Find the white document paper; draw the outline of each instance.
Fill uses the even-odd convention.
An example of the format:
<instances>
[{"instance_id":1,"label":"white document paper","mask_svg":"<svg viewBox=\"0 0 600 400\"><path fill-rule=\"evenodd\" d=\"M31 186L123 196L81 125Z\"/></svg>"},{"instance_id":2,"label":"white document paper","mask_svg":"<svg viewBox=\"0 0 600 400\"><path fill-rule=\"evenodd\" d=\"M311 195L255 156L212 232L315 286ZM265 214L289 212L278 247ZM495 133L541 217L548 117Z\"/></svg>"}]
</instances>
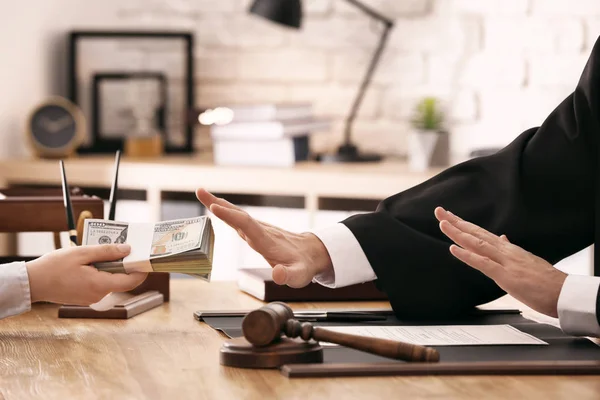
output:
<instances>
[{"instance_id":1,"label":"white document paper","mask_svg":"<svg viewBox=\"0 0 600 400\"><path fill-rule=\"evenodd\" d=\"M326 327L322 328L338 332L370 337L374 337L427 346L454 346L477 345L546 345L549 344L529 334L523 332L509 325L439 325L437 326L358 326ZM334 344L321 342L322 345L332 345Z\"/></svg>"}]
</instances>

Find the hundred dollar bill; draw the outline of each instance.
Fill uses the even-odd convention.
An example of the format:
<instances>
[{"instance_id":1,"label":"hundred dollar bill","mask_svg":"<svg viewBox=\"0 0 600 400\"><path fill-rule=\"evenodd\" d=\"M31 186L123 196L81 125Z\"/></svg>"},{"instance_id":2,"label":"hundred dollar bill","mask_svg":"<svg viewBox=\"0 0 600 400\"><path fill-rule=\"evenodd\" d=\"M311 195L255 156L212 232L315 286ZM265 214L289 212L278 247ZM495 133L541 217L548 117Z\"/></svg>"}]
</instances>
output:
<instances>
[{"instance_id":1,"label":"hundred dollar bill","mask_svg":"<svg viewBox=\"0 0 600 400\"><path fill-rule=\"evenodd\" d=\"M214 247L214 234L209 217L196 217L153 223L131 223L105 220L91 219L85 221L83 236L83 245L89 245L119 243L129 243L132 248L131 253L123 259L110 262L97 263L93 265L100 270L111 272L175 272L188 274L209 279L212 268L212 254Z\"/></svg>"},{"instance_id":2,"label":"hundred dollar bill","mask_svg":"<svg viewBox=\"0 0 600 400\"><path fill-rule=\"evenodd\" d=\"M82 241L82 245L90 245L127 243L127 238L129 223L121 222L115 222L106 220L86 219L84 227L84 232Z\"/></svg>"}]
</instances>

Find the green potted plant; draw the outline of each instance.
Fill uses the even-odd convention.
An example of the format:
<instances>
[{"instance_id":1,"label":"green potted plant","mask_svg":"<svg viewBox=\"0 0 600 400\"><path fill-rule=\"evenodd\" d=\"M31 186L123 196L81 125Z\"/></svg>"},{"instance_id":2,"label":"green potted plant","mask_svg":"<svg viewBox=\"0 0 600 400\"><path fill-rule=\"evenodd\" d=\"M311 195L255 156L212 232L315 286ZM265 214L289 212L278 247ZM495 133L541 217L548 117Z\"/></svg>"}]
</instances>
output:
<instances>
[{"instance_id":1,"label":"green potted plant","mask_svg":"<svg viewBox=\"0 0 600 400\"><path fill-rule=\"evenodd\" d=\"M441 154L436 156L434 153L442 137L447 140L447 136L444 127L445 118L440 101L434 97L425 97L417 103L411 123L413 129L409 135L409 161L410 169L416 171L423 171L434 165L446 164L439 161L440 157L447 157L447 155Z\"/></svg>"}]
</instances>

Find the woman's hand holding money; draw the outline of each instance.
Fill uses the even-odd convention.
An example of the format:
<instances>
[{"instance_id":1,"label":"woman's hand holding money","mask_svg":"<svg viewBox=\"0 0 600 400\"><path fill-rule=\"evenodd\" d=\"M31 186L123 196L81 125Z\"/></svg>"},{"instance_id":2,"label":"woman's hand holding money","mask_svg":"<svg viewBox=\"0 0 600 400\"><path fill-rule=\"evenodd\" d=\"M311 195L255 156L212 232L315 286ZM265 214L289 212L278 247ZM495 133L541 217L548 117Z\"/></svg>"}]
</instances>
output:
<instances>
[{"instance_id":1,"label":"woman's hand holding money","mask_svg":"<svg viewBox=\"0 0 600 400\"><path fill-rule=\"evenodd\" d=\"M30 287L31 302L44 301L61 304L81 305L86 306L97 302L111 292L125 292L133 289L142 283L147 277L147 273L116 274L99 271L89 264L102 261L113 261L127 256L131 250L129 245L125 244L117 245L102 245L65 248L51 252L26 264Z\"/></svg>"}]
</instances>

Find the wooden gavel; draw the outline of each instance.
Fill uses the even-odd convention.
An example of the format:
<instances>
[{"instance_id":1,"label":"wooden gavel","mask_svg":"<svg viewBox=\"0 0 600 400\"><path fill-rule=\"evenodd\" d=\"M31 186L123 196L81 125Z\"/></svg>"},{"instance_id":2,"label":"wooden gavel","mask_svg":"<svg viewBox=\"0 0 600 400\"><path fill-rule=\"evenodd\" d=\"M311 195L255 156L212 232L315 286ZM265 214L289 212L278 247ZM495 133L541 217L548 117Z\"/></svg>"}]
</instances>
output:
<instances>
[{"instance_id":1,"label":"wooden gavel","mask_svg":"<svg viewBox=\"0 0 600 400\"><path fill-rule=\"evenodd\" d=\"M440 357L436 349L408 343L386 339L367 337L337 332L318 327L313 327L309 322L301 323L295 319L292 309L286 304L281 302L272 302L258 309L250 312L242 320L242 331L246 340L254 346L263 347L277 342L281 337L282 333L291 338L295 338L299 336L305 341L312 339L336 344L389 358L407 361L426 362L438 362Z\"/></svg>"}]
</instances>

